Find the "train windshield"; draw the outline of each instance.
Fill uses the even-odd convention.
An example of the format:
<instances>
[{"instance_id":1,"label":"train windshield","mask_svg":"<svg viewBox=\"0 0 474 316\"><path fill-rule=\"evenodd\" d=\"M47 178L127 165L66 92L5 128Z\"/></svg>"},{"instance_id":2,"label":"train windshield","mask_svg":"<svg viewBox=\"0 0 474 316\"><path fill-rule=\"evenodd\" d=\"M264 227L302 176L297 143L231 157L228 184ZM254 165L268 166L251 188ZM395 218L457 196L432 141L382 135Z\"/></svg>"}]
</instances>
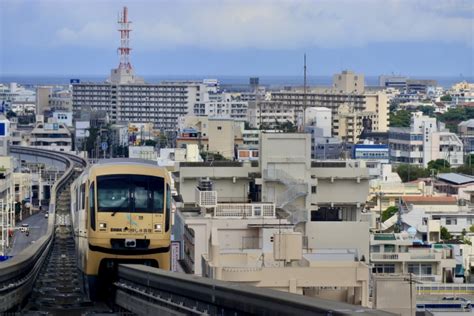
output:
<instances>
[{"instance_id":1,"label":"train windshield","mask_svg":"<svg viewBox=\"0 0 474 316\"><path fill-rule=\"evenodd\" d=\"M163 213L164 205L164 179L160 177L147 176L141 175L113 175L109 176L98 176L97 187L98 212L126 212L149 213Z\"/></svg>"}]
</instances>

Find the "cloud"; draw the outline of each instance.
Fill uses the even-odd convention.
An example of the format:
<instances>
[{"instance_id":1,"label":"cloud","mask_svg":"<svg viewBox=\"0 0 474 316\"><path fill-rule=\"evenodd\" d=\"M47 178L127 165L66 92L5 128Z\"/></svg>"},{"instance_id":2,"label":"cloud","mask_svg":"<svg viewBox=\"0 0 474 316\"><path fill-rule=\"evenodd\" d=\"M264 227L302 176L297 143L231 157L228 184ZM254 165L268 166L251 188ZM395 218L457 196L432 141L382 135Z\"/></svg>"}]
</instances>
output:
<instances>
[{"instance_id":1,"label":"cloud","mask_svg":"<svg viewBox=\"0 0 474 316\"><path fill-rule=\"evenodd\" d=\"M421 1L401 0L379 1L372 0L358 1L340 0L302 1L271 1L267 0L241 1L217 0L195 1L137 1L129 2L129 14L133 22L131 40L132 48L144 51L166 50L184 47L226 51L251 48L284 50L311 47L331 48L358 47L379 42L425 42L440 41L444 43L459 43L473 46L474 36L474 5L472 1L428 0ZM122 3L115 1L40 1L31 20L23 20L19 30L11 30L19 25L10 25L5 21L3 26L13 32L5 31L3 36L13 43L17 41L26 45L89 46L103 48L117 46L119 42L115 15L121 8ZM39 41L38 32L47 33L52 41ZM11 10L10 15L20 14L21 10ZM14 0L1 0L8 3ZM25 2L31 6L32 2Z\"/></svg>"}]
</instances>

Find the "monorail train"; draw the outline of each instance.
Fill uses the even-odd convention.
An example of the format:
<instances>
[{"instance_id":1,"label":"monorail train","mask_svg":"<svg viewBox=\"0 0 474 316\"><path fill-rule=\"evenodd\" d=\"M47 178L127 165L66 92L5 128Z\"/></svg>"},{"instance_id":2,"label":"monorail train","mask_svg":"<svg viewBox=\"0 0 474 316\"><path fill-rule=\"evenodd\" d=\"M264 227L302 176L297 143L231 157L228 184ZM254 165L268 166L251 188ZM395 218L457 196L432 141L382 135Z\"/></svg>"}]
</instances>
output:
<instances>
[{"instance_id":1,"label":"monorail train","mask_svg":"<svg viewBox=\"0 0 474 316\"><path fill-rule=\"evenodd\" d=\"M171 199L170 178L166 169L158 167L155 163L130 159L124 160L111 159L102 161L86 169L74 182L71 187L71 209L75 240L78 257L78 264L87 281L90 295L94 298L99 290L99 286L103 280L113 274L119 263L138 263L169 270L170 266Z\"/></svg>"}]
</instances>

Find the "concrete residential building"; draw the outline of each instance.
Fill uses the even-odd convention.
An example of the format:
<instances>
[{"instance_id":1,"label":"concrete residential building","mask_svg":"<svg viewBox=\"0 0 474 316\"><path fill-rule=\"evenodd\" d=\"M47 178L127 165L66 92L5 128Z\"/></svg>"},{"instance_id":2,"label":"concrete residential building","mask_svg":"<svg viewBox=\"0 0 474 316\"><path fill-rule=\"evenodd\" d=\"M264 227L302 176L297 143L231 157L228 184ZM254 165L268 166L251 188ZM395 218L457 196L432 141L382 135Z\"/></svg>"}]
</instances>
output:
<instances>
[{"instance_id":1,"label":"concrete residential building","mask_svg":"<svg viewBox=\"0 0 474 316\"><path fill-rule=\"evenodd\" d=\"M251 127L260 129L260 125L264 125L264 128L273 128L279 123L284 123L288 121L292 123L292 124L296 124L295 108L292 106L288 106L281 102L267 101L260 101L256 102L252 101L249 101L248 112L248 121Z\"/></svg>"},{"instance_id":2,"label":"concrete residential building","mask_svg":"<svg viewBox=\"0 0 474 316\"><path fill-rule=\"evenodd\" d=\"M359 94L363 93L365 88L364 75L362 74L355 74L353 71L345 70L338 74L333 75L333 85L335 90L340 93L355 93Z\"/></svg>"},{"instance_id":3,"label":"concrete residential building","mask_svg":"<svg viewBox=\"0 0 474 316\"><path fill-rule=\"evenodd\" d=\"M312 126L317 127L322 129L322 137L332 137L332 127L331 129L332 121L332 116L331 109L322 107L310 107L306 109L305 116L305 126Z\"/></svg>"},{"instance_id":4,"label":"concrete residential building","mask_svg":"<svg viewBox=\"0 0 474 316\"><path fill-rule=\"evenodd\" d=\"M339 159L345 157L345 146L341 139L337 137L327 137L323 136L324 132L322 128L311 126L305 126L305 132L311 134L311 158L314 159L324 160L329 159Z\"/></svg>"},{"instance_id":5,"label":"concrete residential building","mask_svg":"<svg viewBox=\"0 0 474 316\"><path fill-rule=\"evenodd\" d=\"M45 110L51 109L50 108L50 102L49 102L52 92L53 88L50 86L38 86L36 89L36 109L35 113L38 115L43 115Z\"/></svg>"},{"instance_id":6,"label":"concrete residential building","mask_svg":"<svg viewBox=\"0 0 474 316\"><path fill-rule=\"evenodd\" d=\"M237 282L246 282L256 286L270 288L300 294L349 302L366 306L369 273L367 264L359 261L357 251L349 250L339 247L335 249L313 248L314 240L322 236L310 235L310 248L304 247L302 234L294 231L294 225L286 218L279 217L274 203L261 202L243 203L248 197L246 187L249 182L248 176L259 168L249 164L227 163L211 165L193 164L181 164L180 169L179 191L182 193L184 205L188 206L179 207L176 215L175 236L183 236L182 245L183 250L181 263L188 272L222 280ZM191 188L194 184L194 208L188 201L193 198ZM217 175L207 178L198 176L214 174L216 169ZM272 282L278 279L278 283Z\"/></svg>"},{"instance_id":7,"label":"concrete residential building","mask_svg":"<svg viewBox=\"0 0 474 316\"><path fill-rule=\"evenodd\" d=\"M431 118L423 115L422 112L412 113L411 125L410 128L390 128L389 134L390 160L395 163L406 163L418 165L426 167L430 161L438 159L445 159L453 166L458 166L463 164L463 144L457 135L446 130L443 124L437 122L435 118Z\"/></svg>"},{"instance_id":8,"label":"concrete residential building","mask_svg":"<svg viewBox=\"0 0 474 316\"><path fill-rule=\"evenodd\" d=\"M180 131L176 141L177 148L181 148L184 144L195 144L199 146L200 150L211 153L218 153L228 159L234 159L236 146L243 143L242 134L242 123L232 119L216 118L212 118L197 116L188 116L183 118L180 123Z\"/></svg>"},{"instance_id":9,"label":"concrete residential building","mask_svg":"<svg viewBox=\"0 0 474 316\"><path fill-rule=\"evenodd\" d=\"M458 134L463 143L465 153L470 153L474 151L474 119L469 120L458 123Z\"/></svg>"},{"instance_id":10,"label":"concrete residential building","mask_svg":"<svg viewBox=\"0 0 474 316\"><path fill-rule=\"evenodd\" d=\"M70 131L64 123L48 123L38 122L33 129L30 134L30 146L33 147L46 149L51 150L68 152L72 151L72 135Z\"/></svg>"},{"instance_id":11,"label":"concrete residential building","mask_svg":"<svg viewBox=\"0 0 474 316\"><path fill-rule=\"evenodd\" d=\"M248 101L243 101L227 93L222 95L218 95L219 97L209 95L210 101L206 102L196 103L194 106L194 115L199 116L205 116L217 118L231 118L237 120L243 121L247 120Z\"/></svg>"},{"instance_id":12,"label":"concrete residential building","mask_svg":"<svg viewBox=\"0 0 474 316\"><path fill-rule=\"evenodd\" d=\"M208 178L213 182L213 191L217 192L216 203L245 203L249 201L265 203L274 203L277 211L285 215L291 223L296 224L304 231L304 239L307 240L308 249L323 250L328 248L348 251L358 258L369 258L369 222L362 221L361 212L367 198L369 186L369 178L368 171L363 164L355 161L333 161L311 162L311 139L309 134L297 133L262 133L260 140L260 157L258 162L233 162L181 163L179 167L179 179L176 183L185 205L194 205L196 201L196 189L199 179ZM348 230L352 232L351 241L343 237Z\"/></svg>"},{"instance_id":13,"label":"concrete residential building","mask_svg":"<svg viewBox=\"0 0 474 316\"><path fill-rule=\"evenodd\" d=\"M72 101L72 92L70 89L66 89L68 90L53 91L49 99L49 108L52 110L57 110L66 111L68 112L73 110Z\"/></svg>"},{"instance_id":14,"label":"concrete residential building","mask_svg":"<svg viewBox=\"0 0 474 316\"><path fill-rule=\"evenodd\" d=\"M425 246L421 243L416 241L413 235L406 232L397 234L375 234L371 236L371 254L370 258L373 268L373 273L378 274L403 274L412 273L416 279L421 281L438 282L446 282L454 277L454 270L456 263L452 251L447 247L440 247L435 244L431 246ZM432 225L439 225L439 221L433 221Z\"/></svg>"},{"instance_id":15,"label":"concrete residential building","mask_svg":"<svg viewBox=\"0 0 474 316\"><path fill-rule=\"evenodd\" d=\"M378 132L386 132L388 128L388 97L384 91L365 91L363 81L359 74L358 81L354 81L357 75L351 74L354 78L348 81L349 85L357 83L357 88L353 91L345 86L342 73L340 83L336 73L335 78L334 86L338 85L339 91L334 88L310 88L305 95L301 88L296 88L292 90L285 90L271 93L271 100L283 103L286 107L291 108L296 112L295 116L299 115L303 107L304 99L307 107L325 107L331 109L332 115L332 135L336 137L339 127L339 110L341 106L346 106L350 112L369 112L373 113L370 123L367 121L366 128L371 128L371 131ZM347 110L342 111L347 113ZM349 92L345 89L351 90Z\"/></svg>"},{"instance_id":16,"label":"concrete residential building","mask_svg":"<svg viewBox=\"0 0 474 316\"><path fill-rule=\"evenodd\" d=\"M158 84L148 84L134 81L127 83L122 83L119 79L109 81L111 82L97 83L81 83L73 84L73 107L76 118L81 111L90 111L99 110L106 111L110 118L111 123L125 122L148 123L154 124L155 128L162 130L175 130L178 122L178 117L188 115L193 113L194 104L198 103L205 100L207 91L204 84L196 82L166 82Z\"/></svg>"},{"instance_id":17,"label":"concrete residential building","mask_svg":"<svg viewBox=\"0 0 474 316\"><path fill-rule=\"evenodd\" d=\"M378 115L376 112L362 111L355 111L347 104L343 104L338 109L337 115L333 121L333 136L337 136L344 142L352 144L358 143L360 136L364 130L372 131L373 130L378 130Z\"/></svg>"}]
</instances>

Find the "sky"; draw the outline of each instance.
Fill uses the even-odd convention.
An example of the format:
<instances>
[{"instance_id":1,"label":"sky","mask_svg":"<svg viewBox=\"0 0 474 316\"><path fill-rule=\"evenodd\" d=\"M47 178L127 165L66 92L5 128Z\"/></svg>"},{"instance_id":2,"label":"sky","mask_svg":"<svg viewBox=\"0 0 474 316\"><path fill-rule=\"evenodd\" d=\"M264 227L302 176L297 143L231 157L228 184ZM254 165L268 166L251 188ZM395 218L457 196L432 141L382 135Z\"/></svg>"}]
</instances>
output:
<instances>
[{"instance_id":1,"label":"sky","mask_svg":"<svg viewBox=\"0 0 474 316\"><path fill-rule=\"evenodd\" d=\"M255 0L230 1L226 0L128 0L0 0L0 75L107 75L118 63L119 35L117 21L118 13L124 5L128 6L132 28L130 44L132 48L131 61L138 75L238 75L297 76L303 73L303 54L307 54L308 76L326 76L347 68L366 75L397 74L416 76L474 76L474 1L470 0L289 0L285 1Z\"/></svg>"}]
</instances>

